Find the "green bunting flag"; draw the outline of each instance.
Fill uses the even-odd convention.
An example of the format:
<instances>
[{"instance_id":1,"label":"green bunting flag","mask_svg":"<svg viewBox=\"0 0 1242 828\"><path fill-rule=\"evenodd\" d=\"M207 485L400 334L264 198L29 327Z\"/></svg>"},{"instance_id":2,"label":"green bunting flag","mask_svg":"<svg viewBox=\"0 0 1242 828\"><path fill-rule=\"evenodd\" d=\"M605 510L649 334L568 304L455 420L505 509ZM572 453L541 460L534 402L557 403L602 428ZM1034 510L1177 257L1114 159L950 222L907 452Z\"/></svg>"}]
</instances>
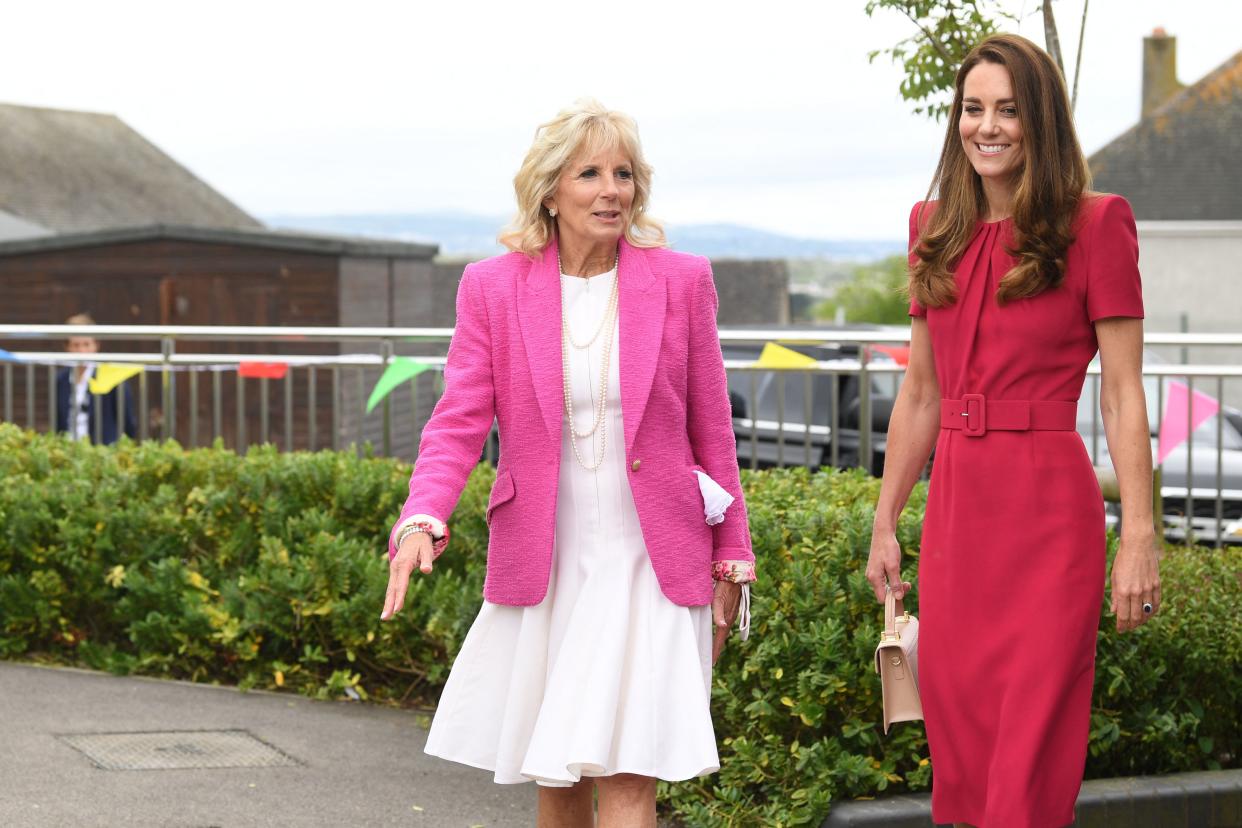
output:
<instances>
[{"instance_id":1,"label":"green bunting flag","mask_svg":"<svg viewBox=\"0 0 1242 828\"><path fill-rule=\"evenodd\" d=\"M432 366L416 361L406 357L396 356L390 363L376 384L367 402L366 411L369 414L379 402L383 400L392 390L402 383L416 376Z\"/></svg>"}]
</instances>

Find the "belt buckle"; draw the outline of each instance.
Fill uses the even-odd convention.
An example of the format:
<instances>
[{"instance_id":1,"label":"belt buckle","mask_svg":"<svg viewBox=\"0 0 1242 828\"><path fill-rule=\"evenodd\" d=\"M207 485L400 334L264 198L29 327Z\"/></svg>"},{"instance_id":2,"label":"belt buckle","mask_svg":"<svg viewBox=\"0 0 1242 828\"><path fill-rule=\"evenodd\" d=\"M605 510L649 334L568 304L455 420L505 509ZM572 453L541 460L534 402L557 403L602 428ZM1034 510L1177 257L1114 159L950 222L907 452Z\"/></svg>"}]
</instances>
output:
<instances>
[{"instance_id":1,"label":"belt buckle","mask_svg":"<svg viewBox=\"0 0 1242 828\"><path fill-rule=\"evenodd\" d=\"M963 429L963 435L971 437L982 437L986 432L986 400L982 394L963 394L962 399L964 410L960 413L966 419Z\"/></svg>"}]
</instances>

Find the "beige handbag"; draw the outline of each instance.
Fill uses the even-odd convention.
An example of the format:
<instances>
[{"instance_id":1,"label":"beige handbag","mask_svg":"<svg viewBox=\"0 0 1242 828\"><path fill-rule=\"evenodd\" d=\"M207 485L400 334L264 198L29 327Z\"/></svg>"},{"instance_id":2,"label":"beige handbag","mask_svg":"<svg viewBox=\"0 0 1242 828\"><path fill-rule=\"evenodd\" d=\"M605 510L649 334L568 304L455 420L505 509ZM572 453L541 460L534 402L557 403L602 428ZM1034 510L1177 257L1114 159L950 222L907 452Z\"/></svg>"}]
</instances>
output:
<instances>
[{"instance_id":1,"label":"beige handbag","mask_svg":"<svg viewBox=\"0 0 1242 828\"><path fill-rule=\"evenodd\" d=\"M904 611L902 600L895 597L889 589L886 594L884 630L875 652L875 667L881 678L883 698L883 722L886 735L892 722L922 720L923 714L918 687L917 662L918 620Z\"/></svg>"}]
</instances>

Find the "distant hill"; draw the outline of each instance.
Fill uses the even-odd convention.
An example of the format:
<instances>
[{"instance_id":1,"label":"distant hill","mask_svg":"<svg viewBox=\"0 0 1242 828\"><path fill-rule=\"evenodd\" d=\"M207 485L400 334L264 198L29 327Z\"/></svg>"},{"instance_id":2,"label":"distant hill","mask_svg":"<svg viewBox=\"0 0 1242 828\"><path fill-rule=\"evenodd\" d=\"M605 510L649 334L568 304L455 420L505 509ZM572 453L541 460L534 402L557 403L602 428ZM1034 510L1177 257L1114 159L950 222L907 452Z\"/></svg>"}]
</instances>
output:
<instances>
[{"instance_id":1,"label":"distant hill","mask_svg":"<svg viewBox=\"0 0 1242 828\"><path fill-rule=\"evenodd\" d=\"M744 226L729 224L696 224L667 227L667 232L673 247L713 258L771 259L792 258L825 258L867 261L905 252L905 243L900 240L837 240L793 237Z\"/></svg>"},{"instance_id":2,"label":"distant hill","mask_svg":"<svg viewBox=\"0 0 1242 828\"><path fill-rule=\"evenodd\" d=\"M456 257L491 256L504 250L494 241L497 231L507 222L507 217L484 216L460 213L397 213L393 214L306 215L271 215L263 218L271 227L324 233L378 237L438 244L442 255ZM904 252L905 244L900 240L862 241L798 238L733 224L668 225L666 231L674 248L714 258L771 259L798 258L827 258L845 260L866 261Z\"/></svg>"}]
</instances>

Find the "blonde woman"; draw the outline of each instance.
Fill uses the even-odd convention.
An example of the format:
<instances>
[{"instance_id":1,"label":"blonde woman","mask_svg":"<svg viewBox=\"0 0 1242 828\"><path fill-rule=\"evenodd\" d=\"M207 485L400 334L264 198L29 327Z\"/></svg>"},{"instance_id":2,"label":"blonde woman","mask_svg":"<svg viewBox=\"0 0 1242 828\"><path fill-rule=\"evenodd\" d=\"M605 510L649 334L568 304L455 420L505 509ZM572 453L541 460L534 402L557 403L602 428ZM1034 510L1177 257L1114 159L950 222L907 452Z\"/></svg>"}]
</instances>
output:
<instances>
[{"instance_id":1,"label":"blonde woman","mask_svg":"<svg viewBox=\"0 0 1242 828\"><path fill-rule=\"evenodd\" d=\"M500 238L513 252L468 266L459 285L456 328L445 371L446 390L424 431L407 501L390 539L391 576L382 618L400 612L412 571L429 574L448 537L446 524L495 417L501 442L497 476L486 513L490 536L483 606L452 669L429 734L427 753L493 771L497 783L537 782L540 826L591 826L596 790L599 826L655 826L655 780L683 780L716 771L718 758L709 710L711 669L739 612L745 629L753 558L738 472L725 373L715 322L717 298L708 260L666 250L660 226L645 214L652 180L632 118L583 100L541 127L514 181L519 210L513 229Z\"/></svg>"}]
</instances>

